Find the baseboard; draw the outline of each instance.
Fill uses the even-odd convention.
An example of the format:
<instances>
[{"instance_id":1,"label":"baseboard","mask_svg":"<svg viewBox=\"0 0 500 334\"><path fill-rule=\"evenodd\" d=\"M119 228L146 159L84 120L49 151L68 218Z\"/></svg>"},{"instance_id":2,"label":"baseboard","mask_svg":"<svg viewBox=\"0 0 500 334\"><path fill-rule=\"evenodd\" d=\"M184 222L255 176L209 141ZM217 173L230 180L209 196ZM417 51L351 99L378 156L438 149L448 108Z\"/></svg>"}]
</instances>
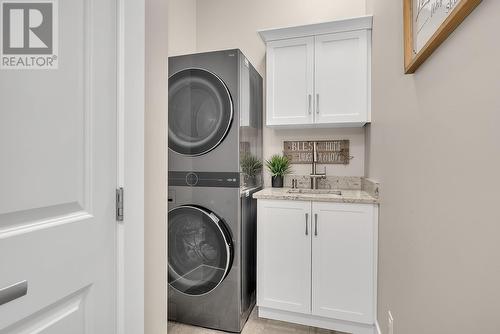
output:
<instances>
[{"instance_id":1,"label":"baseboard","mask_svg":"<svg viewBox=\"0 0 500 334\"><path fill-rule=\"evenodd\" d=\"M377 334L382 334L382 332L379 325L378 321L375 322L376 330Z\"/></svg>"},{"instance_id":2,"label":"baseboard","mask_svg":"<svg viewBox=\"0 0 500 334\"><path fill-rule=\"evenodd\" d=\"M370 325L326 318L312 315L279 310L263 307L258 307L258 316L262 318L277 320L282 321L325 329L338 331L347 333L360 334L380 334L377 331L376 325Z\"/></svg>"}]
</instances>

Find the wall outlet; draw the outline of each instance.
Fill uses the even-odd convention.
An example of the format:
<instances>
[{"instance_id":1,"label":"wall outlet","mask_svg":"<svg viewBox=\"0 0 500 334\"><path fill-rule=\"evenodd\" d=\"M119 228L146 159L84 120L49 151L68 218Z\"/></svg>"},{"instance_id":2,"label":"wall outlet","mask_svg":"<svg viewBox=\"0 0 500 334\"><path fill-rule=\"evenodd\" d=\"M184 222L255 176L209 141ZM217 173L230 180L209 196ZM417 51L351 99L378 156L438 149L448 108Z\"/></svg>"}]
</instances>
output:
<instances>
[{"instance_id":1,"label":"wall outlet","mask_svg":"<svg viewBox=\"0 0 500 334\"><path fill-rule=\"evenodd\" d=\"M387 321L388 325L388 334L394 334L394 319L392 315L391 311L388 311L388 317Z\"/></svg>"}]
</instances>

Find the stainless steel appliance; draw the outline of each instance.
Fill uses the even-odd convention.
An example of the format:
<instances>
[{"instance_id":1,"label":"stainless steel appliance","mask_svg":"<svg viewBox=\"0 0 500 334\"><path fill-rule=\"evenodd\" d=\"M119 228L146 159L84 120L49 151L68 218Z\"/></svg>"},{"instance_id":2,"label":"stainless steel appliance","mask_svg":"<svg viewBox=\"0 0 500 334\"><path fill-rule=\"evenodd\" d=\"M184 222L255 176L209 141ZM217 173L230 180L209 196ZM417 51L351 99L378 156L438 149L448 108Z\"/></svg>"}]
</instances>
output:
<instances>
[{"instance_id":1,"label":"stainless steel appliance","mask_svg":"<svg viewBox=\"0 0 500 334\"><path fill-rule=\"evenodd\" d=\"M262 157L262 78L240 50L236 49L173 57L169 58L169 144L169 171L201 171L205 172L240 171L240 154L251 154L258 157Z\"/></svg>"},{"instance_id":2,"label":"stainless steel appliance","mask_svg":"<svg viewBox=\"0 0 500 334\"><path fill-rule=\"evenodd\" d=\"M256 204L250 195L261 188L262 178L261 170L253 170L246 165L248 161L262 160L262 78L239 50L221 51L169 58L169 197L168 246L169 319L185 323L232 332L240 332L255 302L256 276Z\"/></svg>"}]
</instances>

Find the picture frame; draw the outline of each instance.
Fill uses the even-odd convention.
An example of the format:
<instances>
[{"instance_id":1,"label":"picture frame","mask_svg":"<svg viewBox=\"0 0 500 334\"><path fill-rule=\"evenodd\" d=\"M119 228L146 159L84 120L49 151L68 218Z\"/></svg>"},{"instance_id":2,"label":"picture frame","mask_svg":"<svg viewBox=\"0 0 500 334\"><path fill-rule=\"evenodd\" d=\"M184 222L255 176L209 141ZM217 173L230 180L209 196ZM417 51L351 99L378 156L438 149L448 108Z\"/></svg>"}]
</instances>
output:
<instances>
[{"instance_id":1,"label":"picture frame","mask_svg":"<svg viewBox=\"0 0 500 334\"><path fill-rule=\"evenodd\" d=\"M483 0L403 0L404 42L404 64L405 74L411 74L415 72L464 20Z\"/></svg>"}]
</instances>

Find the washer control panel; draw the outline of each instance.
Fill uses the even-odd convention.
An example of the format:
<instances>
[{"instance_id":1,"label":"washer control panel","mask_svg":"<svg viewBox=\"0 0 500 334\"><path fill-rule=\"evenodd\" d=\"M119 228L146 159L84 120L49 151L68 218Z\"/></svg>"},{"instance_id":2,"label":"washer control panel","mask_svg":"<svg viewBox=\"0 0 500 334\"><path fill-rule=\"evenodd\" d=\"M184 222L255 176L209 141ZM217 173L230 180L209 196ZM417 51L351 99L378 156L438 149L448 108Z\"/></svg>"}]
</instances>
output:
<instances>
[{"instance_id":1,"label":"washer control panel","mask_svg":"<svg viewBox=\"0 0 500 334\"><path fill-rule=\"evenodd\" d=\"M195 173L191 172L187 174L185 179L186 181L186 185L191 186L196 186L199 180L198 175Z\"/></svg>"},{"instance_id":2,"label":"washer control panel","mask_svg":"<svg viewBox=\"0 0 500 334\"><path fill-rule=\"evenodd\" d=\"M239 177L239 173L235 172L198 172L186 171L188 172L170 171L169 174L169 186L179 186L202 187L217 187L236 188L240 186Z\"/></svg>"}]
</instances>

